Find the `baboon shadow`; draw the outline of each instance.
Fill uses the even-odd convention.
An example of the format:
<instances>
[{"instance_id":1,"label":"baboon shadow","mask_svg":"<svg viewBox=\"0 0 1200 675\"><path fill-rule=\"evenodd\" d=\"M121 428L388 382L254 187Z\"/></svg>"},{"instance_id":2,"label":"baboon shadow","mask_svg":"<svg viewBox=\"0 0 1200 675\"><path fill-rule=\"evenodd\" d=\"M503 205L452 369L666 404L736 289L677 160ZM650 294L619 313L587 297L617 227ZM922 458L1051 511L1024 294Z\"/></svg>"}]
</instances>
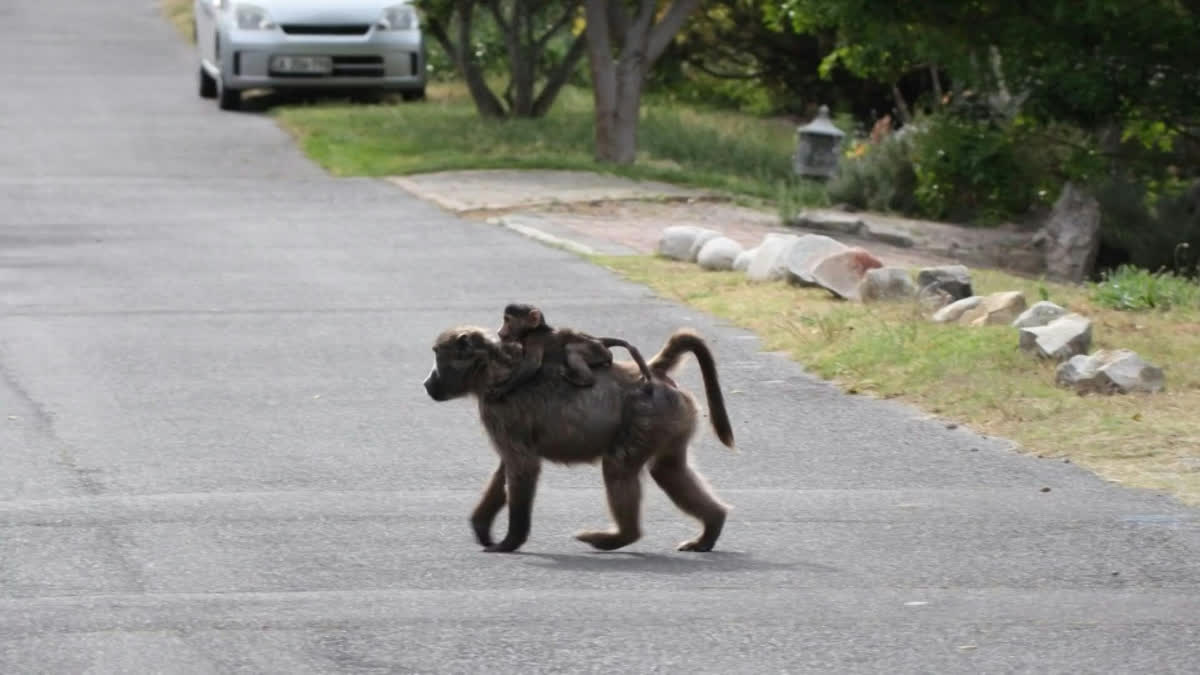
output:
<instances>
[{"instance_id":1,"label":"baboon shadow","mask_svg":"<svg viewBox=\"0 0 1200 675\"><path fill-rule=\"evenodd\" d=\"M676 576L709 572L756 572L806 570L810 572L829 573L839 572L838 568L822 564L799 561L791 562L782 562L759 559L748 553L727 551L715 551L704 553L685 553L669 554L626 551L592 551L574 554L559 554L524 552L519 555L535 559L534 566L551 571L577 572L635 572Z\"/></svg>"}]
</instances>

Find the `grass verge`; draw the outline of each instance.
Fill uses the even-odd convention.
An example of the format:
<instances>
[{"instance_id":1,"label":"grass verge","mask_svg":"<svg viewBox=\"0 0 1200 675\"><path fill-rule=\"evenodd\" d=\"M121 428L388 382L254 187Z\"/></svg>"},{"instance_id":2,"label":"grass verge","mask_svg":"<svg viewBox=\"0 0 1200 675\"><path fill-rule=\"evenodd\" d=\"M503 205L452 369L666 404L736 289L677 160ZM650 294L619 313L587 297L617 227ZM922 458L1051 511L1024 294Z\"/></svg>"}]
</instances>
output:
<instances>
[{"instance_id":1,"label":"grass verge","mask_svg":"<svg viewBox=\"0 0 1200 675\"><path fill-rule=\"evenodd\" d=\"M750 282L739 272L704 272L693 265L649 257L596 256L592 259L629 279L759 334L768 350L784 350L816 375L832 380L848 391L899 399L982 432L1014 440L1027 452L1048 458L1069 459L1111 481L1169 492L1188 504L1200 505L1200 346L1200 308L1181 308L1166 312L1120 312L1095 303L1089 289L1041 283L986 270L973 270L974 287L981 293L1022 289L1030 303L1047 298L1093 319L1094 348L1130 348L1167 371L1167 393L1083 398L1053 385L1054 368L1018 351L1016 330L1006 326L974 328L933 324L910 304L868 305L832 301L824 291Z\"/></svg>"},{"instance_id":2,"label":"grass verge","mask_svg":"<svg viewBox=\"0 0 1200 675\"><path fill-rule=\"evenodd\" d=\"M789 149L793 142L793 128L747 116L651 102L644 105L639 130L639 157L635 166L602 165L593 159L593 111L590 91L566 87L551 113L542 119L489 120L480 118L464 88L456 83L430 86L428 100L419 104L348 105L331 103L279 107L272 113L299 141L306 153L334 175L399 175L446 170L502 168L586 170L667 182L771 200L796 193L809 203L821 203L825 192L792 176Z\"/></svg>"}]
</instances>

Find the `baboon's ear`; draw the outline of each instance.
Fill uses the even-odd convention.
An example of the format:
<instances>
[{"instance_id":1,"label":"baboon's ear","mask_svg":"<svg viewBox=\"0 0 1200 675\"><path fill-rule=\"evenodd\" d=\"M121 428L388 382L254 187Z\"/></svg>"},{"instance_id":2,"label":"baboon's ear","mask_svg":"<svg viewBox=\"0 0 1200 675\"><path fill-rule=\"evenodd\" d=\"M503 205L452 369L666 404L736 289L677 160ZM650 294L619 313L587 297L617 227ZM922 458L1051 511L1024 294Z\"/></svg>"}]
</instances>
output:
<instances>
[{"instance_id":1,"label":"baboon's ear","mask_svg":"<svg viewBox=\"0 0 1200 675\"><path fill-rule=\"evenodd\" d=\"M456 348L461 351L467 351L471 346L471 342L469 334L463 333L457 336L455 343Z\"/></svg>"},{"instance_id":2,"label":"baboon's ear","mask_svg":"<svg viewBox=\"0 0 1200 675\"><path fill-rule=\"evenodd\" d=\"M542 314L539 309L533 308L529 310L530 323L535 326L540 325L543 321Z\"/></svg>"}]
</instances>

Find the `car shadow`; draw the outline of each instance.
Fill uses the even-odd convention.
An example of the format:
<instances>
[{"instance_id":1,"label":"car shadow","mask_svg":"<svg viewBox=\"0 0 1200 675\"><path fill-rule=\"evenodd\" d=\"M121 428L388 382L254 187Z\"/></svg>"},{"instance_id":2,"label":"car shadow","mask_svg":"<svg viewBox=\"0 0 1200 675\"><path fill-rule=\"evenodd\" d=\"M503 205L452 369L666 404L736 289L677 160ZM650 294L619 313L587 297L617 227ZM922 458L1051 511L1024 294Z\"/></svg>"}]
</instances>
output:
<instances>
[{"instance_id":1,"label":"car shadow","mask_svg":"<svg viewBox=\"0 0 1200 675\"><path fill-rule=\"evenodd\" d=\"M361 104L391 104L404 102L401 94L370 90L352 90L346 91L331 89L326 90L250 90L243 92L241 104L238 112L254 114L264 114L270 112L273 108L286 105L312 105L338 103Z\"/></svg>"},{"instance_id":2,"label":"car shadow","mask_svg":"<svg viewBox=\"0 0 1200 675\"><path fill-rule=\"evenodd\" d=\"M593 551L579 554L552 554L528 552L517 552L518 557L531 559L533 565L543 569L576 573L583 572L633 572L677 576L707 572L750 572L802 570L815 573L839 573L839 568L821 564L801 561L783 562L760 559L748 552L716 551L701 554L693 553L664 554L623 551Z\"/></svg>"}]
</instances>

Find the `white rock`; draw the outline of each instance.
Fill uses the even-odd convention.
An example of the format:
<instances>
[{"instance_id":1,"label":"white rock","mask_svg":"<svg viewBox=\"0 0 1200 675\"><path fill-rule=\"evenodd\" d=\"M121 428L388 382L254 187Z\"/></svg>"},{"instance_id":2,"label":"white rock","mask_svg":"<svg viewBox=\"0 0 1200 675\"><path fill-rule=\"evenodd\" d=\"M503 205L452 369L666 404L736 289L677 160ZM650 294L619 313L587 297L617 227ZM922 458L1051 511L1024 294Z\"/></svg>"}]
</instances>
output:
<instances>
[{"instance_id":1,"label":"white rock","mask_svg":"<svg viewBox=\"0 0 1200 675\"><path fill-rule=\"evenodd\" d=\"M1011 291L995 293L985 296L979 305L963 314L958 321L975 326L1002 324L1009 324L1022 312L1026 309L1026 301L1023 293L1019 291Z\"/></svg>"},{"instance_id":2,"label":"white rock","mask_svg":"<svg viewBox=\"0 0 1200 675\"><path fill-rule=\"evenodd\" d=\"M709 240L702 247L697 257L697 261L700 267L707 270L728 270L733 268L734 261L743 251L741 244L729 238L721 236Z\"/></svg>"},{"instance_id":3,"label":"white rock","mask_svg":"<svg viewBox=\"0 0 1200 675\"><path fill-rule=\"evenodd\" d=\"M916 295L917 289L908 270L904 268L894 267L883 267L868 270L860 282L858 291L860 299L865 302L908 299Z\"/></svg>"},{"instance_id":4,"label":"white rock","mask_svg":"<svg viewBox=\"0 0 1200 675\"><path fill-rule=\"evenodd\" d=\"M1092 322L1081 315L1072 313L1059 318L1044 326L1020 328L1019 345L1022 350L1044 358L1060 361L1064 361L1074 356L1084 354L1090 349L1092 337Z\"/></svg>"},{"instance_id":5,"label":"white rock","mask_svg":"<svg viewBox=\"0 0 1200 675\"><path fill-rule=\"evenodd\" d=\"M756 254L758 249L754 248L744 250L738 254L733 263L732 268L733 270L745 272L748 268L753 258Z\"/></svg>"},{"instance_id":6,"label":"white rock","mask_svg":"<svg viewBox=\"0 0 1200 675\"><path fill-rule=\"evenodd\" d=\"M1066 310L1054 303L1047 301L1039 301L1022 313L1011 325L1016 328L1038 327L1046 325L1066 314Z\"/></svg>"},{"instance_id":7,"label":"white rock","mask_svg":"<svg viewBox=\"0 0 1200 675\"><path fill-rule=\"evenodd\" d=\"M787 273L786 263L786 254L789 249L800 237L796 235L775 233L767 233L758 248L747 269L747 278L753 281L773 281L785 278Z\"/></svg>"},{"instance_id":8,"label":"white rock","mask_svg":"<svg viewBox=\"0 0 1200 675\"><path fill-rule=\"evenodd\" d=\"M943 323L955 322L959 320L965 312L977 308L983 301L983 296L972 296L951 303L943 307L933 314L932 319L934 322Z\"/></svg>"},{"instance_id":9,"label":"white rock","mask_svg":"<svg viewBox=\"0 0 1200 675\"><path fill-rule=\"evenodd\" d=\"M1125 349L1113 350L1100 350L1089 356L1080 354L1059 365L1056 371L1056 381L1058 385L1075 389L1079 393L1099 393L1103 394L1140 392L1149 393L1162 392L1165 388L1165 376L1162 369L1147 363L1135 352Z\"/></svg>"},{"instance_id":10,"label":"white rock","mask_svg":"<svg viewBox=\"0 0 1200 675\"><path fill-rule=\"evenodd\" d=\"M812 270L812 279L819 286L844 299L859 300L860 283L869 270L883 267L882 262L866 250L856 247L826 255Z\"/></svg>"},{"instance_id":11,"label":"white rock","mask_svg":"<svg viewBox=\"0 0 1200 675\"><path fill-rule=\"evenodd\" d=\"M702 228L686 225L668 226L663 230L658 243L657 253L662 256L677 260L688 260L692 246L696 238L700 233Z\"/></svg>"},{"instance_id":12,"label":"white rock","mask_svg":"<svg viewBox=\"0 0 1200 675\"><path fill-rule=\"evenodd\" d=\"M709 229L701 228L696 235L690 248L688 260L691 262L696 262L700 251L706 243L712 240L723 236L721 232Z\"/></svg>"},{"instance_id":13,"label":"white rock","mask_svg":"<svg viewBox=\"0 0 1200 675\"><path fill-rule=\"evenodd\" d=\"M787 277L791 283L803 286L816 286L812 276L812 269L825 257L830 254L846 250L850 247L824 235L807 234L799 237L796 242L788 251L784 262L787 268Z\"/></svg>"}]
</instances>

